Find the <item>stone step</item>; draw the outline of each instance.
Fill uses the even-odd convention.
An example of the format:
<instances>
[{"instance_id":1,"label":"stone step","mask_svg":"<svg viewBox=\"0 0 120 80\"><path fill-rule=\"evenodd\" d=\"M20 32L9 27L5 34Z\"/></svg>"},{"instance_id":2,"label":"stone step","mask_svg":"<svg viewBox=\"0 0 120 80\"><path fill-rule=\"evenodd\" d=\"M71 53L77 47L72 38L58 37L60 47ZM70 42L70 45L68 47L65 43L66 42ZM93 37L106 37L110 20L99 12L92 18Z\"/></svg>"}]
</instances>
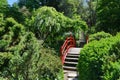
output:
<instances>
[{"instance_id":1,"label":"stone step","mask_svg":"<svg viewBox=\"0 0 120 80\"><path fill-rule=\"evenodd\" d=\"M65 57L77 57L78 59L79 55L77 54L71 54L73 55L69 54Z\"/></svg>"},{"instance_id":2,"label":"stone step","mask_svg":"<svg viewBox=\"0 0 120 80\"><path fill-rule=\"evenodd\" d=\"M77 54L79 55L81 53L77 52L68 52L68 56L70 54L74 54L72 55Z\"/></svg>"},{"instance_id":3,"label":"stone step","mask_svg":"<svg viewBox=\"0 0 120 80\"><path fill-rule=\"evenodd\" d=\"M62 72L67 73L77 73L77 71L75 71L65 70Z\"/></svg>"},{"instance_id":4,"label":"stone step","mask_svg":"<svg viewBox=\"0 0 120 80\"><path fill-rule=\"evenodd\" d=\"M75 72L69 72L68 75L69 78L75 78L76 77L77 79L78 75L77 71Z\"/></svg>"},{"instance_id":5,"label":"stone step","mask_svg":"<svg viewBox=\"0 0 120 80\"><path fill-rule=\"evenodd\" d=\"M66 57L66 60L78 60L80 58L72 58Z\"/></svg>"},{"instance_id":6,"label":"stone step","mask_svg":"<svg viewBox=\"0 0 120 80\"><path fill-rule=\"evenodd\" d=\"M78 72L76 71L70 71L66 70L68 71L64 70L64 72L65 78L64 76L65 79L63 80L78 80Z\"/></svg>"},{"instance_id":7,"label":"stone step","mask_svg":"<svg viewBox=\"0 0 120 80\"><path fill-rule=\"evenodd\" d=\"M76 64L77 66L78 62L71 62L65 61L64 65L65 64Z\"/></svg>"},{"instance_id":8,"label":"stone step","mask_svg":"<svg viewBox=\"0 0 120 80\"><path fill-rule=\"evenodd\" d=\"M78 69L76 67L64 66L63 67L64 70L76 71Z\"/></svg>"},{"instance_id":9,"label":"stone step","mask_svg":"<svg viewBox=\"0 0 120 80\"><path fill-rule=\"evenodd\" d=\"M82 48L70 48L68 52L78 52L79 53Z\"/></svg>"},{"instance_id":10,"label":"stone step","mask_svg":"<svg viewBox=\"0 0 120 80\"><path fill-rule=\"evenodd\" d=\"M77 64L73 64L65 63L64 66L75 67L77 66Z\"/></svg>"}]
</instances>

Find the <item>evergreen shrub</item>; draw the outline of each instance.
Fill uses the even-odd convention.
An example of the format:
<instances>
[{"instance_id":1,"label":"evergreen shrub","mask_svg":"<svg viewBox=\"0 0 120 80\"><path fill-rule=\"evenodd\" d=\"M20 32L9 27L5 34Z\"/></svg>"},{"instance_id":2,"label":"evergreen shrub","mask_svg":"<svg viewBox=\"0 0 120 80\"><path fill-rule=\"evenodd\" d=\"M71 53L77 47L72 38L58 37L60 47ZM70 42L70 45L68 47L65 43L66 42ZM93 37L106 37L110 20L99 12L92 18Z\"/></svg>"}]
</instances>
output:
<instances>
[{"instance_id":1,"label":"evergreen shrub","mask_svg":"<svg viewBox=\"0 0 120 80\"><path fill-rule=\"evenodd\" d=\"M96 40L98 40L98 41L103 38L107 38L112 37L112 35L108 33L106 33L103 31L99 32L98 32L90 35L89 38L89 42Z\"/></svg>"},{"instance_id":2,"label":"evergreen shrub","mask_svg":"<svg viewBox=\"0 0 120 80\"><path fill-rule=\"evenodd\" d=\"M80 75L79 74L79 79L82 80L119 80L120 78L120 34L116 35L116 36L104 39L102 39L99 41L93 41L87 45L85 45L85 47L81 50L80 55L78 66L78 70Z\"/></svg>"},{"instance_id":3,"label":"evergreen shrub","mask_svg":"<svg viewBox=\"0 0 120 80\"><path fill-rule=\"evenodd\" d=\"M25 27L17 22L12 18L8 18L4 20L3 18L0 18L1 19L0 24L0 79L3 80L56 80L61 80L63 79L62 72L62 67L61 62L58 56L54 55L57 53L52 49L43 47L42 44L42 42L40 40L38 41L35 36L32 32L29 32L25 31ZM2 30L3 29L5 30Z\"/></svg>"}]
</instances>

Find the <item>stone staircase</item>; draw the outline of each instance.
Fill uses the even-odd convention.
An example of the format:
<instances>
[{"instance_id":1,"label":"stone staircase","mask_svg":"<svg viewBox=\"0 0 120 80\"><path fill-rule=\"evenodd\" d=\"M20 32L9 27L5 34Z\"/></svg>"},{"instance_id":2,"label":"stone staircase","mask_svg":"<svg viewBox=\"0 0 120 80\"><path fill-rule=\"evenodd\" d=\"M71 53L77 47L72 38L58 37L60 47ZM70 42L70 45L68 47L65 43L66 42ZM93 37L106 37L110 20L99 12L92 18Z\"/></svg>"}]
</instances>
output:
<instances>
[{"instance_id":1,"label":"stone staircase","mask_svg":"<svg viewBox=\"0 0 120 80\"><path fill-rule=\"evenodd\" d=\"M81 48L70 48L68 52L68 55L66 57L65 62L63 66L64 72L64 80L78 80L78 75L80 74L78 74L76 65L78 64L78 61L80 53Z\"/></svg>"}]
</instances>

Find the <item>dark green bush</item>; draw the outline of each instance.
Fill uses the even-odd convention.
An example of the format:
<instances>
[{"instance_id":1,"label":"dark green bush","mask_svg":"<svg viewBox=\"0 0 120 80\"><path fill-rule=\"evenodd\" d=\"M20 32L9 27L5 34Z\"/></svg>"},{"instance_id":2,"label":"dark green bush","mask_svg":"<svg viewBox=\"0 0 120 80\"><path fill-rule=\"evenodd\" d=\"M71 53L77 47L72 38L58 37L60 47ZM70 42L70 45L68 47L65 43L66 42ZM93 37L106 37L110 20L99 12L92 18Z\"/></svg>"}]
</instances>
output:
<instances>
[{"instance_id":1,"label":"dark green bush","mask_svg":"<svg viewBox=\"0 0 120 80\"><path fill-rule=\"evenodd\" d=\"M89 37L89 42L96 40L98 40L98 41L103 38L107 38L112 37L112 35L108 33L105 33L103 30L102 32L98 32L94 34L91 34Z\"/></svg>"},{"instance_id":2,"label":"dark green bush","mask_svg":"<svg viewBox=\"0 0 120 80\"><path fill-rule=\"evenodd\" d=\"M116 80L120 79L120 34L117 35L117 36L105 39L101 39L100 41L93 41L84 47L81 52L80 55L78 67L79 73L80 74L79 77L80 80Z\"/></svg>"}]
</instances>

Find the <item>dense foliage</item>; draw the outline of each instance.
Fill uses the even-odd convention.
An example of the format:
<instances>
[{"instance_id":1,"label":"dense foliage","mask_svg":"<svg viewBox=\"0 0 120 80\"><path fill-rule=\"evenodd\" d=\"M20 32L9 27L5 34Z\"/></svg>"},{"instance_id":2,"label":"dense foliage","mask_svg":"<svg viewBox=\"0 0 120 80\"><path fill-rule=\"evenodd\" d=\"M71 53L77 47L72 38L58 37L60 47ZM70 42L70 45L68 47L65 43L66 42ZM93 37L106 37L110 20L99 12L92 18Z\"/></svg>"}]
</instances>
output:
<instances>
[{"instance_id":1,"label":"dense foliage","mask_svg":"<svg viewBox=\"0 0 120 80\"><path fill-rule=\"evenodd\" d=\"M12 18L8 18L4 20L3 17L1 17L0 20L0 77L5 79L14 80L36 80L34 79L43 80L52 80L56 79L61 80L62 78L62 69L60 61L58 57L59 56L55 56L56 52L47 48L42 47L42 42L37 40L34 35L34 34L30 32L26 32L24 26L18 23ZM2 16L2 14L0 15ZM58 65L55 65L56 64Z\"/></svg>"},{"instance_id":2,"label":"dense foliage","mask_svg":"<svg viewBox=\"0 0 120 80\"><path fill-rule=\"evenodd\" d=\"M55 8L58 9L58 6L61 0L17 0L19 1L18 4L20 7L25 6L31 11L34 9L37 9L42 6L50 6Z\"/></svg>"},{"instance_id":3,"label":"dense foliage","mask_svg":"<svg viewBox=\"0 0 120 80\"><path fill-rule=\"evenodd\" d=\"M77 19L71 19L67 17L66 17L61 13L57 12L54 8L50 7L44 7L40 8L34 12L34 15L30 18L32 19L28 20L30 19L26 20L26 25L28 26L29 30L35 33L37 38L44 41L45 44L46 42L46 45L50 46L54 48L55 48L61 45L60 43L64 40L63 37L64 34L68 32L70 32L74 33L75 36L76 34L79 30L87 31L85 30L87 30L87 26L85 22L81 20ZM55 43L57 44L52 44Z\"/></svg>"},{"instance_id":4,"label":"dense foliage","mask_svg":"<svg viewBox=\"0 0 120 80\"><path fill-rule=\"evenodd\" d=\"M22 11L21 13L19 7L15 2L13 5L8 7L8 10L6 14L6 17L10 17L14 18L17 22L22 23L24 23L25 17L22 13ZM24 11L23 10L23 12L24 12Z\"/></svg>"},{"instance_id":5,"label":"dense foliage","mask_svg":"<svg viewBox=\"0 0 120 80\"><path fill-rule=\"evenodd\" d=\"M65 15L72 18L74 14L76 14L79 6L80 4L79 0L61 0L59 7L59 11L64 13L64 15Z\"/></svg>"},{"instance_id":6,"label":"dense foliage","mask_svg":"<svg viewBox=\"0 0 120 80\"><path fill-rule=\"evenodd\" d=\"M103 30L102 32L98 32L94 34L91 34L89 37L89 42L96 40L98 40L98 41L102 39L103 38L107 38L112 37L112 35L108 33L105 33Z\"/></svg>"},{"instance_id":7,"label":"dense foliage","mask_svg":"<svg viewBox=\"0 0 120 80\"><path fill-rule=\"evenodd\" d=\"M84 80L89 80L87 79L92 80L119 80L120 78L120 49L119 51L120 45L120 34L116 35L118 36L108 38L106 39L102 39L99 41L94 41L85 46L82 50L80 54L79 62L78 67L79 72L80 76L79 74L79 79Z\"/></svg>"},{"instance_id":8,"label":"dense foliage","mask_svg":"<svg viewBox=\"0 0 120 80\"><path fill-rule=\"evenodd\" d=\"M119 30L120 32L120 24L119 26L120 20L120 0L108 0L110 1L106 0L99 0L98 4L97 13L97 23L98 27L97 28L99 31L102 30L106 32L110 32L112 34L116 34Z\"/></svg>"},{"instance_id":9,"label":"dense foliage","mask_svg":"<svg viewBox=\"0 0 120 80\"><path fill-rule=\"evenodd\" d=\"M6 13L6 12L8 9L7 10L8 6L7 0L0 0L0 13Z\"/></svg>"},{"instance_id":10,"label":"dense foliage","mask_svg":"<svg viewBox=\"0 0 120 80\"><path fill-rule=\"evenodd\" d=\"M93 26L95 26L96 22L96 15L97 1L99 0L85 0L87 1L83 0L78 0L81 1L81 4L79 5L77 13L80 15L83 20L85 20L90 28Z\"/></svg>"}]
</instances>

